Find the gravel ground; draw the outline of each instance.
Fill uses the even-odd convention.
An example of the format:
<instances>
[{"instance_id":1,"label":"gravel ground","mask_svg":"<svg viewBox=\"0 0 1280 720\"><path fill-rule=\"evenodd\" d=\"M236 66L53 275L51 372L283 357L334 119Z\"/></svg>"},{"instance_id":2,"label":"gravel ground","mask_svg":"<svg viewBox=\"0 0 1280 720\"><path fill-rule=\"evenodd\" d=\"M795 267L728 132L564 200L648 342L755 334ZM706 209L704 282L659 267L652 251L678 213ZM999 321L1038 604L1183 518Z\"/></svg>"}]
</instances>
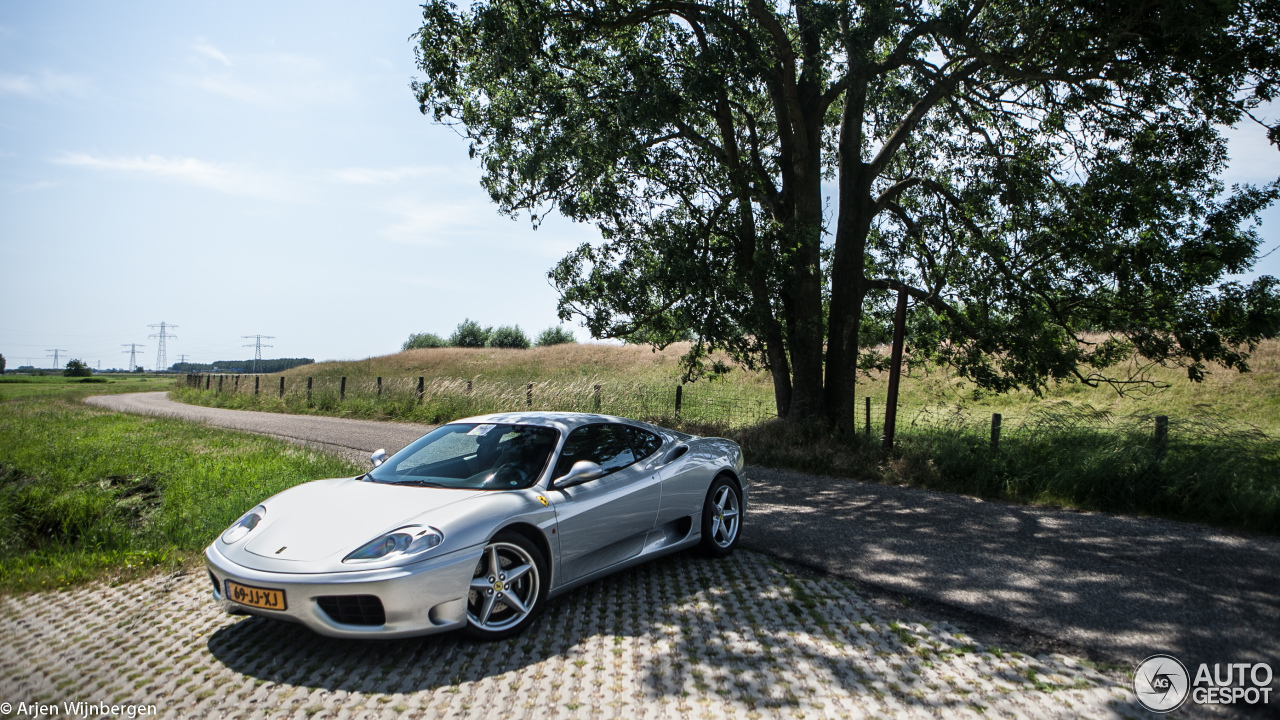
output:
<instances>
[{"instance_id":1,"label":"gravel ground","mask_svg":"<svg viewBox=\"0 0 1280 720\"><path fill-rule=\"evenodd\" d=\"M0 700L19 718L18 702L58 705L80 702L151 706L163 717L263 718L619 718L1005 717L1026 718L1137 717L1139 712L1127 684L1056 653L1033 657L987 647L949 623L914 623L831 575L816 575L753 552L741 551L723 560L706 560L684 552L591 584L551 603L545 616L523 635L496 643L477 643L452 634L405 641L363 642L323 638L295 624L225 615L213 605L204 573L0 599Z\"/></svg>"}]
</instances>

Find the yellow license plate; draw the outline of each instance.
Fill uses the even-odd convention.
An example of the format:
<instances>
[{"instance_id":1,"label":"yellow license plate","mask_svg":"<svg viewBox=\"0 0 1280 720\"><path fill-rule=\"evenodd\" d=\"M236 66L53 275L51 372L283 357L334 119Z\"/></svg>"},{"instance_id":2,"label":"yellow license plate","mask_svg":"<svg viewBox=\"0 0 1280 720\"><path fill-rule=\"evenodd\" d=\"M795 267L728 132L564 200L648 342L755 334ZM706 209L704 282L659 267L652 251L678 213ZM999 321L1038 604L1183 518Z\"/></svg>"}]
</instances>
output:
<instances>
[{"instance_id":1,"label":"yellow license plate","mask_svg":"<svg viewBox=\"0 0 1280 720\"><path fill-rule=\"evenodd\" d=\"M252 607L263 609L282 611L287 609L284 590L271 589L248 586L229 580L226 583L227 597L236 603Z\"/></svg>"}]
</instances>

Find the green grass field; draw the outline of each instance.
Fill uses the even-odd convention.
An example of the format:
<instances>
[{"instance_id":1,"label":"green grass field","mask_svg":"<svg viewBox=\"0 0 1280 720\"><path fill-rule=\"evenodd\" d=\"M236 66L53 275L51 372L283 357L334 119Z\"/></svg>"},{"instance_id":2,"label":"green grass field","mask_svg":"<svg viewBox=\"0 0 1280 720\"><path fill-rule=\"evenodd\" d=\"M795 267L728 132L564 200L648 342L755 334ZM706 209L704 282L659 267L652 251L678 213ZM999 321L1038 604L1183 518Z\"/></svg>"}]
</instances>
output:
<instances>
[{"instance_id":1,"label":"green grass field","mask_svg":"<svg viewBox=\"0 0 1280 720\"><path fill-rule=\"evenodd\" d=\"M15 399L38 397L80 397L93 395L166 389L172 380L172 376L119 374L121 375L99 375L88 378L75 378L56 375L41 376L9 375L0 376L0 402Z\"/></svg>"},{"instance_id":2,"label":"green grass field","mask_svg":"<svg viewBox=\"0 0 1280 720\"><path fill-rule=\"evenodd\" d=\"M47 392L28 393L25 398L0 401L0 592L59 588L98 578L123 578L159 567L176 567L194 560L213 538L247 509L280 490L311 479L355 474L360 470L342 459L275 440L174 420L125 415L85 406L79 398L108 389L120 392L158 388L161 383L136 380L103 385L39 382ZM5 396L15 385L3 384Z\"/></svg>"}]
</instances>

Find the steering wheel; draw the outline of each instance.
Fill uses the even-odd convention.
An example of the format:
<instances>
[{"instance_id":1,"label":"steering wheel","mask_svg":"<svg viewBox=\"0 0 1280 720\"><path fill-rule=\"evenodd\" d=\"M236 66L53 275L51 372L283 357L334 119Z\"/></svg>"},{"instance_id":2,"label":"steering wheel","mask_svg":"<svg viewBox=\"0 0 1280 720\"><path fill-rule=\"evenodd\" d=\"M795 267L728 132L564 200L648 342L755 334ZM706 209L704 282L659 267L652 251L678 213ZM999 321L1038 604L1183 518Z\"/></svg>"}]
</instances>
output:
<instances>
[{"instance_id":1,"label":"steering wheel","mask_svg":"<svg viewBox=\"0 0 1280 720\"><path fill-rule=\"evenodd\" d=\"M492 474L491 479L485 484L507 487L515 487L525 483L529 478L529 473L518 462L508 462L497 467Z\"/></svg>"}]
</instances>

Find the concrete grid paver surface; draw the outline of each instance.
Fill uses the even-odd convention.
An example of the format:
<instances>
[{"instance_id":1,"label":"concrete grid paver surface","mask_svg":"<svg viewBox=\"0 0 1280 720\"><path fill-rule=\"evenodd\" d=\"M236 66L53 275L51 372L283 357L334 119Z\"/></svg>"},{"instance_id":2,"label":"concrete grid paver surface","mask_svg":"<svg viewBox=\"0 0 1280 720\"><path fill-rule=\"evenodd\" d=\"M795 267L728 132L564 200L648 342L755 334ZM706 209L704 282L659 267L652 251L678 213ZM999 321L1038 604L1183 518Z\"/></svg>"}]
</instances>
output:
<instances>
[{"instance_id":1,"label":"concrete grid paver surface","mask_svg":"<svg viewBox=\"0 0 1280 720\"><path fill-rule=\"evenodd\" d=\"M103 584L67 591L0 599L0 697L7 702L153 704L163 717L295 718L673 718L968 717L1061 718L1135 716L1139 713L1128 685L1062 655L1027 656L986 648L948 623L901 622L834 576L809 574L757 553L741 551L716 561L681 552L612 576L552 601L546 614L526 633L500 642L478 643L455 633L408 640L374 642L328 639L291 623L227 616L209 600L209 579L200 571L112 587Z\"/></svg>"}]
</instances>

